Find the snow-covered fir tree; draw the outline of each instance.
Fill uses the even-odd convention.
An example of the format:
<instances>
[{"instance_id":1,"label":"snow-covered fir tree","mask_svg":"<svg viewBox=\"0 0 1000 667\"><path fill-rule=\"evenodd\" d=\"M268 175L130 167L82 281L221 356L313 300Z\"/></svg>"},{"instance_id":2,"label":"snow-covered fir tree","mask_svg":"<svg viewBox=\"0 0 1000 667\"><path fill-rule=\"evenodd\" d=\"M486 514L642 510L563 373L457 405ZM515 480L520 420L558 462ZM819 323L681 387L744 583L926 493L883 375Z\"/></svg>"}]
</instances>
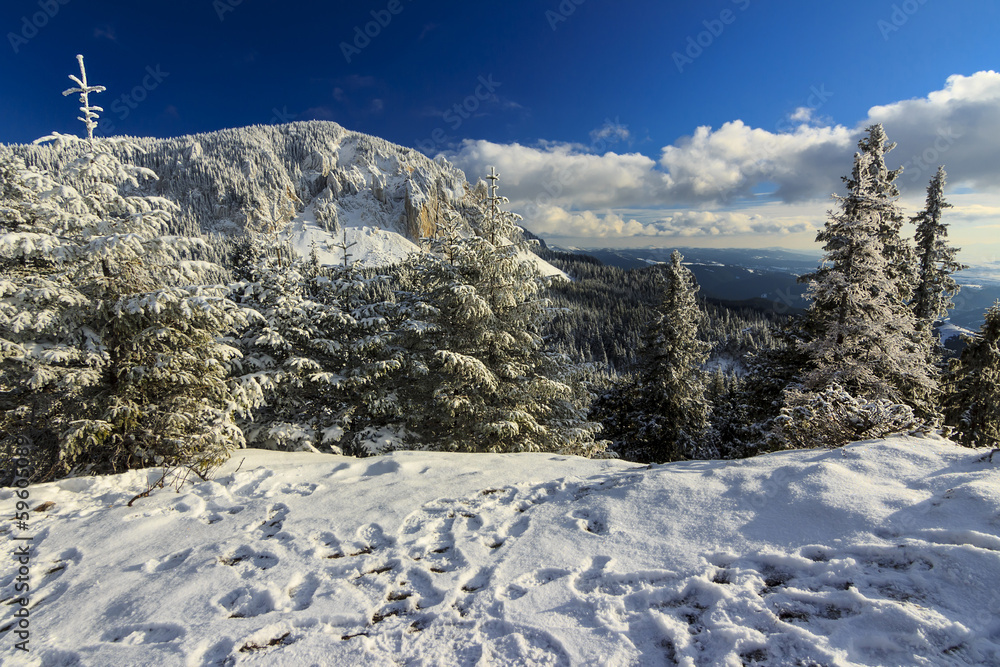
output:
<instances>
[{"instance_id":1,"label":"snow-covered fir tree","mask_svg":"<svg viewBox=\"0 0 1000 667\"><path fill-rule=\"evenodd\" d=\"M883 242L884 229L892 226L898 209L894 196L887 196L871 163L874 159L870 153L856 153L847 196L839 198L839 212L833 212L817 239L824 243L825 259L818 271L804 278L810 282L808 293L811 303L805 323L809 340L802 345L809 361L802 375L802 387L793 387L788 404L794 408L815 400L836 400L836 396L821 393L834 384L848 395L864 401L882 401L908 405L925 417L933 414L937 384L936 371L926 358L926 348L917 336L915 317L904 296L907 289L891 270Z\"/></svg>"},{"instance_id":2,"label":"snow-covered fir tree","mask_svg":"<svg viewBox=\"0 0 1000 667\"><path fill-rule=\"evenodd\" d=\"M954 361L945 378L945 398L944 403L945 423L957 429L956 439L966 445L976 447L1000 447L1000 301L987 311L985 321L977 334L965 337L966 346L959 359Z\"/></svg>"},{"instance_id":3,"label":"snow-covered fir tree","mask_svg":"<svg viewBox=\"0 0 1000 667\"><path fill-rule=\"evenodd\" d=\"M886 155L897 146L889 140L882 124L875 124L867 128L867 135L860 140L858 145L861 153L867 156L865 167L868 191L881 202L875 233L882 247L882 253L886 260L886 274L889 280L895 283L902 299L910 300L916 281L916 261L913 247L909 240L901 236L905 217L903 211L897 203L900 193L895 182L902 172L902 167L891 171L886 164ZM849 191L856 190L860 185L855 175L843 178ZM845 213L849 216L856 214L850 208L854 203L845 201Z\"/></svg>"},{"instance_id":4,"label":"snow-covered fir tree","mask_svg":"<svg viewBox=\"0 0 1000 667\"><path fill-rule=\"evenodd\" d=\"M937 322L944 320L953 304L952 299L959 291L959 286L952 276L955 272L968 268L957 261L958 249L947 245L948 228L942 219L944 210L952 206L943 199L947 175L942 165L927 187L926 207L911 220L916 226L917 280L912 302L913 310L917 320L917 326L929 332Z\"/></svg>"},{"instance_id":5,"label":"snow-covered fir tree","mask_svg":"<svg viewBox=\"0 0 1000 667\"><path fill-rule=\"evenodd\" d=\"M234 286L235 299L258 314L241 336L244 357L234 363L236 381L254 407L242 424L252 446L288 450L320 450L356 454L368 453L364 443L371 438L371 430L398 421L399 409L388 387L388 379L402 367L400 351L393 344L393 328L399 324L399 313L385 276L361 269L355 264L321 267L314 251L310 258L287 259L292 251L278 252L274 242L271 254L262 256L245 281ZM260 241L248 240L248 248L261 247Z\"/></svg>"},{"instance_id":6,"label":"snow-covered fir tree","mask_svg":"<svg viewBox=\"0 0 1000 667\"><path fill-rule=\"evenodd\" d=\"M406 325L405 337L408 354L408 375L398 392L405 402L406 428L414 444L445 450L483 452L550 451L584 455L600 454L605 444L593 440L599 426L584 420L586 397L571 377L567 358L547 351L540 335L544 322L551 317L542 294L544 283L535 265L523 256L526 247L515 215L503 209L504 200L491 186L477 227L490 238L484 238L455 218L439 221L436 239L430 240L431 253L412 260L404 269L403 280L413 318Z\"/></svg>"},{"instance_id":7,"label":"snow-covered fir tree","mask_svg":"<svg viewBox=\"0 0 1000 667\"><path fill-rule=\"evenodd\" d=\"M232 414L238 406L226 382L226 363L239 353L220 338L245 323L244 314L216 283L224 273L221 267L196 259L208 247L199 239L164 235L176 205L166 199L135 195L140 179L155 179L153 172L124 163L107 151L107 141L92 138L100 108L89 104L89 95L102 89L88 84L80 56L81 77L70 77L80 86L65 93L80 93L87 139L57 134L38 141L55 140L67 166L61 174L46 174L9 155L3 158L0 251L5 270L0 286L0 376L2 433L6 447L19 435L35 442L37 479L50 478L73 469L107 471L156 463L189 464L204 470L223 461L243 440ZM122 140L118 150L131 150Z\"/></svg>"},{"instance_id":8,"label":"snow-covered fir tree","mask_svg":"<svg viewBox=\"0 0 1000 667\"><path fill-rule=\"evenodd\" d=\"M699 339L699 328L705 318L697 303L697 286L690 270L683 266L683 257L675 250L661 277L659 299L642 341L637 369L631 379L605 400L609 414L607 435L614 439L620 454L627 459L648 462L663 462L713 456L705 437L709 424L710 406L706 396L706 378L702 366L707 360L710 346Z\"/></svg>"}]
</instances>

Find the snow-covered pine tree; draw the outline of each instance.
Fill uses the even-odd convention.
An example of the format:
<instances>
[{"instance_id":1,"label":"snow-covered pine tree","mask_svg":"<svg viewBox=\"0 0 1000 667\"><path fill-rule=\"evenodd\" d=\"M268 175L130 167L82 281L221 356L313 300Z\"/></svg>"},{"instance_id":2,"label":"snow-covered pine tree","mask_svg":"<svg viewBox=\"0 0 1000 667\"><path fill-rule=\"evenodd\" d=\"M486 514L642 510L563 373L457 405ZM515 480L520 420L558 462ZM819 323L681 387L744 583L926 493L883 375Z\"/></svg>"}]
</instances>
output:
<instances>
[{"instance_id":1,"label":"snow-covered pine tree","mask_svg":"<svg viewBox=\"0 0 1000 667\"><path fill-rule=\"evenodd\" d=\"M709 422L710 406L706 396L706 379L702 366L707 360L710 346L699 339L699 328L704 319L696 298L698 289L692 273L683 264L683 256L675 250L662 275L660 295L650 323L644 335L637 370L631 382L623 388L620 398L611 402L625 414L614 420L620 431L612 434L624 459L648 462L662 462L714 456L705 438Z\"/></svg>"},{"instance_id":2,"label":"snow-covered pine tree","mask_svg":"<svg viewBox=\"0 0 1000 667\"><path fill-rule=\"evenodd\" d=\"M254 446L286 450L321 450L353 454L369 453L364 444L371 430L398 422L399 409L388 389L389 378L401 368L400 352L393 344L393 330L400 318L385 276L363 270L355 264L322 267L314 256L289 260L290 248L260 259L251 279L233 286L236 300L260 314L242 334L243 359L234 362L235 380L254 407L243 422L248 441Z\"/></svg>"},{"instance_id":3,"label":"snow-covered pine tree","mask_svg":"<svg viewBox=\"0 0 1000 667\"><path fill-rule=\"evenodd\" d=\"M957 272L966 268L957 259L958 249L947 245L948 227L942 220L944 210L952 206L943 199L947 175L942 165L928 185L926 207L911 220L916 226L917 282L912 304L918 327L927 332L931 331L935 324L947 317L949 309L953 306L952 299L959 291L959 286L952 276Z\"/></svg>"},{"instance_id":4,"label":"snow-covered pine tree","mask_svg":"<svg viewBox=\"0 0 1000 667\"><path fill-rule=\"evenodd\" d=\"M1000 301L987 311L985 321L977 334L965 337L966 346L959 359L954 361L945 378L945 396L944 403L945 423L957 429L956 439L963 444L973 447L1000 447Z\"/></svg>"},{"instance_id":5,"label":"snow-covered pine tree","mask_svg":"<svg viewBox=\"0 0 1000 667\"><path fill-rule=\"evenodd\" d=\"M824 229L818 233L818 240L824 243L825 261L818 271L805 277L810 283L808 296L812 302L804 323L810 339L802 345L810 361L802 375L802 387L793 387L795 405L808 403L810 393L817 396L834 383L848 395L870 402L881 401L909 405L924 417L933 414L937 383L936 370L928 361L916 330L915 318L903 295L901 281L892 275L882 242L883 232L897 209L894 198L886 196L872 167L873 155L864 152L856 154L847 197L839 197L840 212L831 213Z\"/></svg>"},{"instance_id":6,"label":"snow-covered pine tree","mask_svg":"<svg viewBox=\"0 0 1000 667\"><path fill-rule=\"evenodd\" d=\"M407 380L398 392L406 401L407 429L415 445L453 451L484 452L553 451L584 455L600 454L605 443L593 441L599 426L585 421L586 396L570 378L567 358L547 351L539 333L550 314L542 297L543 281L535 265L521 256L526 248L516 223L519 217L503 209L504 200L491 188L478 226L488 239L455 218L438 222L437 238L429 240L432 252L411 260L402 272L413 318L405 325L405 338L409 356Z\"/></svg>"},{"instance_id":7,"label":"snow-covered pine tree","mask_svg":"<svg viewBox=\"0 0 1000 667\"><path fill-rule=\"evenodd\" d=\"M156 178L152 172L119 162L92 133L100 108L90 105L88 95L101 89L88 84L81 56L81 77L70 77L80 86L65 93L80 92L87 139L57 134L38 141L56 140L68 167L61 174L46 174L9 157L3 159L0 250L5 270L0 286L0 383L3 393L0 420L5 450L20 435L35 442L36 481L73 470L111 471L156 463L189 464L203 470L222 462L243 440L231 414L237 406L226 382L226 362L238 353L220 338L246 322L243 314L213 282L225 272L218 266L190 259L192 253L208 249L202 240L163 235L176 205L165 199L137 195L139 179Z\"/></svg>"},{"instance_id":8,"label":"snow-covered pine tree","mask_svg":"<svg viewBox=\"0 0 1000 667\"><path fill-rule=\"evenodd\" d=\"M870 158L866 162L867 186L870 193L881 201L876 233L882 248L882 253L886 260L886 277L897 285L897 290L904 301L910 300L916 282L916 260L913 247L909 240L902 237L902 228L905 220L904 213L897 203L900 193L895 182L904 169L889 170L886 165L886 155L896 147L896 143L890 143L882 124L875 124L867 128L867 135L859 141L859 151ZM859 187L858 180L853 176L843 178L850 192ZM848 216L855 215L849 208L845 212ZM845 205L849 207L853 204L848 200Z\"/></svg>"}]
</instances>

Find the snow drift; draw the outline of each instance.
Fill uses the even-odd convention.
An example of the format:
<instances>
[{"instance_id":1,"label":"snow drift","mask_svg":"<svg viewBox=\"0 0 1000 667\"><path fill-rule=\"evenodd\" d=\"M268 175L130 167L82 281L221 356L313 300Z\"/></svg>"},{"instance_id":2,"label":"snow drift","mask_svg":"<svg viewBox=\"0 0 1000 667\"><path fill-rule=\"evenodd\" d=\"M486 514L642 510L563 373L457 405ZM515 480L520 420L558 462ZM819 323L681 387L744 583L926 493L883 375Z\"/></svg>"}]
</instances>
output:
<instances>
[{"instance_id":1,"label":"snow drift","mask_svg":"<svg viewBox=\"0 0 1000 667\"><path fill-rule=\"evenodd\" d=\"M1 621L0 651L8 664L60 665L670 665L1000 665L1000 462L937 438L896 437L829 450L784 452L736 462L695 462L651 466L541 454L469 455L406 452L367 459L254 451L240 452L210 481L126 503L160 473L149 470L96 478L74 478L30 488L32 506L55 504L32 515L31 653L15 652L8 617ZM1 595L10 605L17 563L7 558L0 569ZM0 501L13 507L13 492L5 488ZM3 539L11 549L12 526L4 526Z\"/></svg>"}]
</instances>

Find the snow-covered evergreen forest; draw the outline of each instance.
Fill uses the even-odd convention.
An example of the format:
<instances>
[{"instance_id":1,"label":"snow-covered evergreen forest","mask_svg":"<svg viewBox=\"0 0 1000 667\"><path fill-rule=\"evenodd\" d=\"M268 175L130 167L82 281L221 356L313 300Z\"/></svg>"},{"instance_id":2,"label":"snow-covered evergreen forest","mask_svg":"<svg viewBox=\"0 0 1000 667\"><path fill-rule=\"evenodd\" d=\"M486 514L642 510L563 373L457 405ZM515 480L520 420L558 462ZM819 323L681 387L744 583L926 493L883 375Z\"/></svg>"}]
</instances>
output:
<instances>
[{"instance_id":1,"label":"snow-covered evergreen forest","mask_svg":"<svg viewBox=\"0 0 1000 667\"><path fill-rule=\"evenodd\" d=\"M245 128L169 140L95 137L101 110L81 56L70 94L80 97L82 135L52 134L29 146L0 146L0 485L69 490L66 480L122 474L150 494L170 480L201 498L221 469L234 481L243 449L361 458L381 456L394 467L417 452L585 457L609 470L601 484L553 487L554 498L620 486L609 471L625 471L638 481L642 464L743 459L786 450L833 450L860 441L898 437L882 454L934 444L937 460L972 460L942 439L984 451L1000 446L1000 303L957 355L944 349L936 332L959 289L960 251L949 244L945 167L929 182L924 210L902 211L888 128L868 127L818 239L825 259L807 276L809 309L787 315L704 300L680 252L667 264L625 272L582 256L546 250L524 233L494 171L472 184L449 163L323 122ZM820 563L858 555L819 552L796 563L754 563L771 591L807 571L821 587ZM673 635L662 651L680 665L686 655L764 663L769 647L705 648ZM594 551L590 592L641 589L637 579L611 574ZM319 536L331 559L376 552L393 541L370 532L353 547ZM784 634L782 654L812 664L839 664L836 642L810 653ZM275 596L251 588L230 600L234 616L257 616L263 595L280 612ZM716 554L705 585L737 582L736 557ZM313 573L289 585L287 609L295 609L320 586ZM554 569L504 589L510 601L562 576ZM1000 656L1000 638L984 628L981 643L965 642L966 656ZM497 658L530 663L546 651L526 645L494 647ZM595 508L572 510L589 535L606 531L608 517ZM367 626L407 613L407 589L388 596L401 604L368 616ZM300 630L246 641L244 654L281 646ZM264 519L264 538L279 536L288 506L276 503ZM523 533L514 515L484 554ZM471 598L493 571L485 566L460 584ZM991 534L981 521L975 529L984 550L997 550L995 515ZM459 521L453 513L425 517L411 532ZM221 555L266 570L272 554ZM817 615L801 598L781 620L790 622ZM677 604L698 617L707 608L680 590ZM198 654L205 664L230 664L219 646ZM629 628L626 609L611 604L603 613ZM459 549L427 539L428 557ZM473 505L508 493L488 488ZM160 470L153 482L127 471ZM67 545L60 563L82 553ZM902 233L908 220L917 228L912 240ZM423 571L405 576L418 589ZM467 531L479 534L470 508ZM169 559L149 571L172 570ZM82 479L73 489L97 488ZM460 570L456 559L440 572ZM378 245L391 236L394 250Z\"/></svg>"}]
</instances>

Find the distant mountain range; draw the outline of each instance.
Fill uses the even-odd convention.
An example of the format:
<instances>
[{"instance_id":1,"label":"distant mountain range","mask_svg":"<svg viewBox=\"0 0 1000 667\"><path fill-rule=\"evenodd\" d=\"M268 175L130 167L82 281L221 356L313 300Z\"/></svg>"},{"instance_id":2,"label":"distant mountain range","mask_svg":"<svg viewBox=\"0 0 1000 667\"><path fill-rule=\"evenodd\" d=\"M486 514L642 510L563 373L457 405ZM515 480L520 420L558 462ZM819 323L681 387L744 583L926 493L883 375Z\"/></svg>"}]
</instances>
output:
<instances>
[{"instance_id":1,"label":"distant mountain range","mask_svg":"<svg viewBox=\"0 0 1000 667\"><path fill-rule=\"evenodd\" d=\"M798 282L797 277L815 271L821 261L822 255L773 248L763 249L727 249L677 248L685 258L685 263L693 272L705 297L724 302L756 302L778 312L793 312L809 305L804 296L807 286ZM956 276L963 288L956 299L950 322L953 326L944 330L947 334L965 329L977 330L982 323L985 311L1000 298L1000 271L995 267L974 267ZM606 264L628 269L641 268L667 261L674 248L644 248L628 249L614 248L568 249L551 247L555 250L591 256Z\"/></svg>"}]
</instances>

